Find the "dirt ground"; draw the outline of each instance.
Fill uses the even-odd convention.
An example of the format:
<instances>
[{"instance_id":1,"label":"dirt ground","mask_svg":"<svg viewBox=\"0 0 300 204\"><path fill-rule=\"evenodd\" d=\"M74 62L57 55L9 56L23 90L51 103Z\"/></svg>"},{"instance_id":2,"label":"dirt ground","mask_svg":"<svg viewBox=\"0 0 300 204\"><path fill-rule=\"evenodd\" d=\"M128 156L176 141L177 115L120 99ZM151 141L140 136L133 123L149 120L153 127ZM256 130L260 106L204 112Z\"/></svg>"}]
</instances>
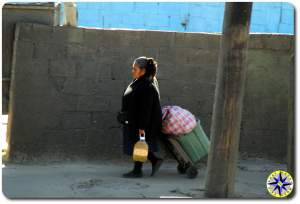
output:
<instances>
[{"instance_id":1,"label":"dirt ground","mask_svg":"<svg viewBox=\"0 0 300 204\"><path fill-rule=\"evenodd\" d=\"M151 166L150 162L144 165L144 178L128 179L121 177L122 173L129 171L132 167L132 163L129 161L112 160L114 161L76 162L57 162L34 164L7 164L2 166L3 192L7 198L178 198L204 198L204 192L205 174L206 168L205 163L200 167L198 177L194 179L190 179L183 175L177 174L177 163L173 160L168 160L164 162L160 170L154 177L150 177ZM273 171L279 169L286 169L285 165L262 159L248 159L239 161L236 182L236 198L272 198L266 190L266 177Z\"/></svg>"}]
</instances>

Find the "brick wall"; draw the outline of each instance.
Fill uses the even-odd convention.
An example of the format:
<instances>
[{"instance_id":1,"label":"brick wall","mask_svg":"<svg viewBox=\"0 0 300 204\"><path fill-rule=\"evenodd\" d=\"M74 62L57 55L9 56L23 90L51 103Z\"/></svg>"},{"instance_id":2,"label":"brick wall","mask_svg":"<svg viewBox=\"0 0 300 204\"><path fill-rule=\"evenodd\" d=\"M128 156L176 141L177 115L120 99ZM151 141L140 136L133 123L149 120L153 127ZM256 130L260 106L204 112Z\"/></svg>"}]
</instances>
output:
<instances>
[{"instance_id":1,"label":"brick wall","mask_svg":"<svg viewBox=\"0 0 300 204\"><path fill-rule=\"evenodd\" d=\"M181 106L189 110L201 119L204 128L209 136L211 120L220 35L188 33L122 30L112 30L77 28L73 27L48 26L36 24L20 23L16 30L16 38L13 56L13 66L11 96L14 100L10 105L9 127L11 154L13 158L34 158L43 156L96 158L103 157L122 157L122 140L121 127L116 120L116 112L120 109L122 93L130 81L130 71L133 60L141 55L152 56L158 60L159 64L158 78L161 94L162 105L172 104ZM293 53L294 40L293 36L283 35L251 35L243 116L240 151L249 155L284 158L286 150L287 126L287 97L289 77L289 72L293 67L290 58Z\"/></svg>"}]
</instances>

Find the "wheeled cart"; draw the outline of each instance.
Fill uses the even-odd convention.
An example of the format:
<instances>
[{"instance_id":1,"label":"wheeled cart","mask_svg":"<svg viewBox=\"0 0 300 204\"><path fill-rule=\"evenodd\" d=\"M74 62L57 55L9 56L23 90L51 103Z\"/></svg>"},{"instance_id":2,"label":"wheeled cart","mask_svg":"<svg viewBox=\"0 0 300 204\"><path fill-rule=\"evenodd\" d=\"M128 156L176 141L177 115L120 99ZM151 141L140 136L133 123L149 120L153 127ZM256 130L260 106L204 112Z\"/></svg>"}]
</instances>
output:
<instances>
[{"instance_id":1,"label":"wheeled cart","mask_svg":"<svg viewBox=\"0 0 300 204\"><path fill-rule=\"evenodd\" d=\"M167 148L175 158L178 162L177 170L181 174L186 174L190 178L195 178L198 174L198 164L203 157L207 155L209 150L210 142L203 129L200 124L200 120L197 120L197 125L191 132L187 134L174 136L170 135L166 135L164 138L164 142Z\"/></svg>"}]
</instances>

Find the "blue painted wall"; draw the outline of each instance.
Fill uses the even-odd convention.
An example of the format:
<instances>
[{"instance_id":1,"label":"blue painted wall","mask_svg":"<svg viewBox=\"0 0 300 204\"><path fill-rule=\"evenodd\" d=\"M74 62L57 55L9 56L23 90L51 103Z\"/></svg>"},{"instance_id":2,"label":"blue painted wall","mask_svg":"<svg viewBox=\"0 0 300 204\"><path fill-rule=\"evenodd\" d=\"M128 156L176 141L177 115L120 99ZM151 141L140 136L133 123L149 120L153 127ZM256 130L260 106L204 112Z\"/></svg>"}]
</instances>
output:
<instances>
[{"instance_id":1,"label":"blue painted wall","mask_svg":"<svg viewBox=\"0 0 300 204\"><path fill-rule=\"evenodd\" d=\"M222 26L225 2L213 2L209 3L201 2L101 2L77 2L78 15L78 22L79 26L107 28L121 28L138 29L161 30L188 32L215 32L220 33L222 30ZM254 2L250 30L250 32L275 33L281 33L294 34L294 6L288 3L278 2Z\"/></svg>"}]
</instances>

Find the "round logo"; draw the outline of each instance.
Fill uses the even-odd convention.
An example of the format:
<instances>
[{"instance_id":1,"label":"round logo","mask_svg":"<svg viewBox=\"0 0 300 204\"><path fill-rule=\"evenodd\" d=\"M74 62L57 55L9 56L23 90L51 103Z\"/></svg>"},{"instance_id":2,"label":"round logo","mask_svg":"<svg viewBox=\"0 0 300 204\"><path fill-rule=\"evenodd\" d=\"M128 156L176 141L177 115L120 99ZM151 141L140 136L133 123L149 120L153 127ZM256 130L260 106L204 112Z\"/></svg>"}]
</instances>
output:
<instances>
[{"instance_id":1,"label":"round logo","mask_svg":"<svg viewBox=\"0 0 300 204\"><path fill-rule=\"evenodd\" d=\"M268 192L273 196L278 198L282 198L287 196L292 192L293 188L293 181L292 176L287 172L282 170L278 170L273 172L268 176L268 178L266 184Z\"/></svg>"}]
</instances>

